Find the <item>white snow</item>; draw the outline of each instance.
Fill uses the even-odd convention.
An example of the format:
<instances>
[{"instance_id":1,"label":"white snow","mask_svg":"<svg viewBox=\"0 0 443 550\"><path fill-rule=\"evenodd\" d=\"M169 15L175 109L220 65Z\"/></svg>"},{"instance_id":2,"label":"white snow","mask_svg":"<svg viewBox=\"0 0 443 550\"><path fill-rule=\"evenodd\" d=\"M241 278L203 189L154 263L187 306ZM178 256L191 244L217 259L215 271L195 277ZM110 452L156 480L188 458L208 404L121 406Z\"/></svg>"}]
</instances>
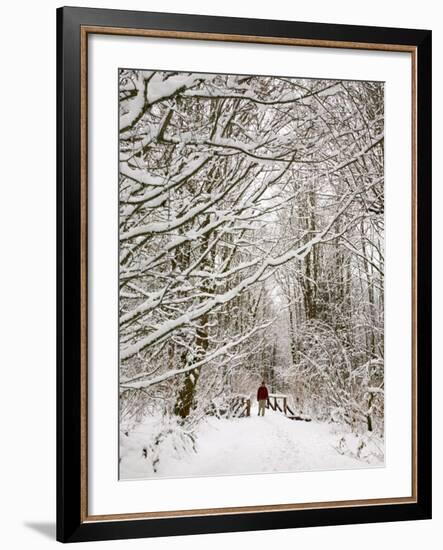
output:
<instances>
[{"instance_id":1,"label":"white snow","mask_svg":"<svg viewBox=\"0 0 443 550\"><path fill-rule=\"evenodd\" d=\"M166 80L161 72L157 72L150 80L148 86L148 99L149 103L153 103L169 97L176 93L178 90L191 87L199 81L205 80L206 76L201 74L181 74L171 77Z\"/></svg>"},{"instance_id":2,"label":"white snow","mask_svg":"<svg viewBox=\"0 0 443 550\"><path fill-rule=\"evenodd\" d=\"M349 432L344 434L342 427L332 424L296 421L289 419L280 413L267 410L264 417L257 417L257 406L253 405L251 417L227 419L218 419L210 416L200 426L196 443L196 451L178 452L174 444L167 445L160 456L156 474L152 469L151 461L143 457L143 448L152 435L152 420L140 423L129 436L121 435L121 452L120 479L229 475L366 468L383 466L383 445L380 441L372 442L368 434L357 436Z\"/></svg>"}]
</instances>

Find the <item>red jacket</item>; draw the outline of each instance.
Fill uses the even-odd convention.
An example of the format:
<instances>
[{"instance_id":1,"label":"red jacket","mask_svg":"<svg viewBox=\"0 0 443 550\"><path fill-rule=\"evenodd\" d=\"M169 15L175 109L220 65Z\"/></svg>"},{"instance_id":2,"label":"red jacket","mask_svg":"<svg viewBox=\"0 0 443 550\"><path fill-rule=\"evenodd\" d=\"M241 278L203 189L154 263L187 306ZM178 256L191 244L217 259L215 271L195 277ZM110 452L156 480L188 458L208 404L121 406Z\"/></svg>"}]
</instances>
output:
<instances>
[{"instance_id":1,"label":"red jacket","mask_svg":"<svg viewBox=\"0 0 443 550\"><path fill-rule=\"evenodd\" d=\"M258 388L257 395L257 399L258 401L263 400L267 400L268 398L268 391L266 387L265 386L261 386Z\"/></svg>"}]
</instances>

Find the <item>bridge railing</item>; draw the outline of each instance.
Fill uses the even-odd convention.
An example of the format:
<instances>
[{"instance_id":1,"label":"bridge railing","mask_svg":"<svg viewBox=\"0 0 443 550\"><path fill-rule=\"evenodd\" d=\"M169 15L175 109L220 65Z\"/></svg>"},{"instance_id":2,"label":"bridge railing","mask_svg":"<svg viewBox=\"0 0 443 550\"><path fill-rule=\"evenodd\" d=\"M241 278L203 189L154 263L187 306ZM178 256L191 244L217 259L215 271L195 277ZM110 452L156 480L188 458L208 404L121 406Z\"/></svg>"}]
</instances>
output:
<instances>
[{"instance_id":1,"label":"bridge railing","mask_svg":"<svg viewBox=\"0 0 443 550\"><path fill-rule=\"evenodd\" d=\"M288 407L288 400L287 396L283 394L272 393L268 396L266 408L270 408L275 411L279 411L287 415Z\"/></svg>"},{"instance_id":2,"label":"bridge railing","mask_svg":"<svg viewBox=\"0 0 443 550\"><path fill-rule=\"evenodd\" d=\"M251 400L249 396L245 395L235 395L231 401L231 412L232 416L240 417L251 416Z\"/></svg>"},{"instance_id":3,"label":"bridge railing","mask_svg":"<svg viewBox=\"0 0 443 550\"><path fill-rule=\"evenodd\" d=\"M268 397L266 406L272 410L281 412L287 416L291 419L296 420L311 421L311 417L302 413L297 414L293 411L288 402L289 400L287 395L283 394L275 393L271 393Z\"/></svg>"}]
</instances>

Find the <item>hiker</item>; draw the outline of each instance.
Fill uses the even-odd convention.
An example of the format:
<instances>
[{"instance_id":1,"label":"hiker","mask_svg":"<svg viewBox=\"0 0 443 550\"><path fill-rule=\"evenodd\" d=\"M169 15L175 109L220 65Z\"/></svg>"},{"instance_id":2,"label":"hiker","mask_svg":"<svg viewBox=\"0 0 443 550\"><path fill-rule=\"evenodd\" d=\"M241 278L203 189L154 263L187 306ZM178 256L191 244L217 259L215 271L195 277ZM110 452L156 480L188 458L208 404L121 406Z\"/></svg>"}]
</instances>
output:
<instances>
[{"instance_id":1,"label":"hiker","mask_svg":"<svg viewBox=\"0 0 443 550\"><path fill-rule=\"evenodd\" d=\"M267 402L268 396L268 391L264 381L262 381L261 385L258 389L257 393L258 409L258 415L260 415L260 413L263 417L265 414L265 407Z\"/></svg>"}]
</instances>

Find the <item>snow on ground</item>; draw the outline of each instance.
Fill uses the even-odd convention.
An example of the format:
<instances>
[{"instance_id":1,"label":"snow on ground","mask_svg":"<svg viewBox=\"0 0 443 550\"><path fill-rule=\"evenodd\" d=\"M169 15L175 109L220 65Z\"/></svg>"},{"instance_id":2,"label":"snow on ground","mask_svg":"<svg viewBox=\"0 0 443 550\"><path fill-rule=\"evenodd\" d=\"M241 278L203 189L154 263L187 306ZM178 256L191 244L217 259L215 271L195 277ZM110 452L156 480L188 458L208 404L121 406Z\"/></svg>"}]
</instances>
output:
<instances>
[{"instance_id":1,"label":"snow on ground","mask_svg":"<svg viewBox=\"0 0 443 550\"><path fill-rule=\"evenodd\" d=\"M161 453L157 472L153 473L151 462L143 457L143 441L149 437L150 423L142 423L127 437L121 436L121 450L120 479L172 477L205 476L282 472L363 468L383 466L383 449L378 441L368 441L367 434L362 438L339 430L336 425L314 422L306 422L290 420L281 413L267 410L264 417L257 417L257 410L253 408L252 417L228 419L208 418L199 429L196 452L180 453ZM367 452L361 452L357 460L358 447L363 438Z\"/></svg>"}]
</instances>

